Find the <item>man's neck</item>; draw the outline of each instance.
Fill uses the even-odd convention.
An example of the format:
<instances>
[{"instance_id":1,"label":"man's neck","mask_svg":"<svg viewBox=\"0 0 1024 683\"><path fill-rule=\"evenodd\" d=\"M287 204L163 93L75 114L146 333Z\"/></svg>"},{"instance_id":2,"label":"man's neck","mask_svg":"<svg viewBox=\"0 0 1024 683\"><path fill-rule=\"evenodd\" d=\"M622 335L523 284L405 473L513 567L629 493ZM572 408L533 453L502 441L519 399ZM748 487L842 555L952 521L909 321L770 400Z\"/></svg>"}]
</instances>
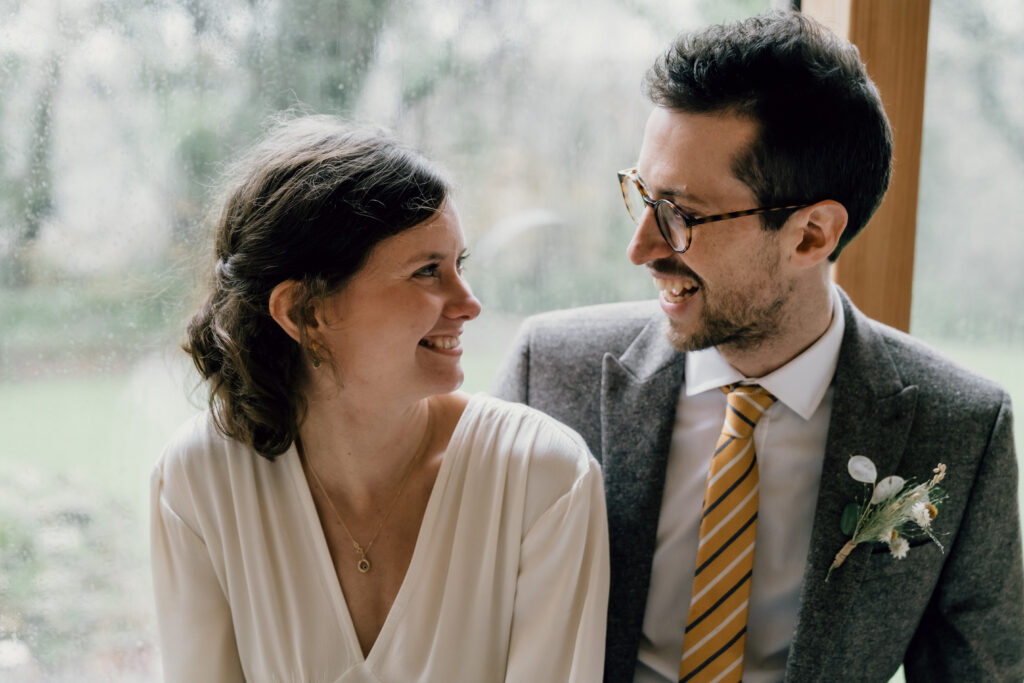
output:
<instances>
[{"instance_id":1,"label":"man's neck","mask_svg":"<svg viewBox=\"0 0 1024 683\"><path fill-rule=\"evenodd\" d=\"M790 303L780 322L778 332L754 347L741 349L723 345L717 347L723 358L746 377L763 377L794 359L821 337L829 327L833 315L840 313L833 310L832 286L829 282L825 287L815 288L812 292L795 293L789 298Z\"/></svg>"}]
</instances>

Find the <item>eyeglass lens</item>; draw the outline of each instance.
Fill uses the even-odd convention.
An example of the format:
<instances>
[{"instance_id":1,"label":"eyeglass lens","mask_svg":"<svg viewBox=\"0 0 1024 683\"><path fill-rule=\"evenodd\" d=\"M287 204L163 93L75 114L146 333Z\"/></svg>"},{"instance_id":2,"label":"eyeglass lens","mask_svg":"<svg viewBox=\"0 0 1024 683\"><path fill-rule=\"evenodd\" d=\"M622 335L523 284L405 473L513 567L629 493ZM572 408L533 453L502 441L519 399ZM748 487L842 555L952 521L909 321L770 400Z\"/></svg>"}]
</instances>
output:
<instances>
[{"instance_id":1,"label":"eyeglass lens","mask_svg":"<svg viewBox=\"0 0 1024 683\"><path fill-rule=\"evenodd\" d=\"M656 218L659 229L665 239L676 249L683 248L686 244L686 227L684 222L668 203L660 202L655 205ZM635 180L630 179L625 182L626 190L625 196L628 213L638 225L641 220L643 213L647 205Z\"/></svg>"},{"instance_id":2,"label":"eyeglass lens","mask_svg":"<svg viewBox=\"0 0 1024 683\"><path fill-rule=\"evenodd\" d=\"M628 178L624 183L626 189L625 198L628 211L634 222L639 223L646 205L636 181Z\"/></svg>"}]
</instances>

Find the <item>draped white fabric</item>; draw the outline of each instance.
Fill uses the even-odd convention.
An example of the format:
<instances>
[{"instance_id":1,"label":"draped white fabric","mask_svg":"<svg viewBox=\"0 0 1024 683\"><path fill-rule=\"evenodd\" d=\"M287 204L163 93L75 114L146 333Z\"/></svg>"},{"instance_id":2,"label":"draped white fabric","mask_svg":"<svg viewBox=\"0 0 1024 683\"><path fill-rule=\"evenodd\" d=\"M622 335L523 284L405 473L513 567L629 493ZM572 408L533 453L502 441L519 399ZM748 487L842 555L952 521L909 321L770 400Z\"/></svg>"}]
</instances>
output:
<instances>
[{"instance_id":1,"label":"draped white fabric","mask_svg":"<svg viewBox=\"0 0 1024 683\"><path fill-rule=\"evenodd\" d=\"M152 562L166 681L449 681L600 681L602 673L608 584L608 547L604 497L599 467L575 432L528 408L479 395L473 396L453 435L428 503L408 572L378 638L365 659L362 654L294 446L272 463L216 432L207 414L184 425L165 451L152 477Z\"/></svg>"}]
</instances>

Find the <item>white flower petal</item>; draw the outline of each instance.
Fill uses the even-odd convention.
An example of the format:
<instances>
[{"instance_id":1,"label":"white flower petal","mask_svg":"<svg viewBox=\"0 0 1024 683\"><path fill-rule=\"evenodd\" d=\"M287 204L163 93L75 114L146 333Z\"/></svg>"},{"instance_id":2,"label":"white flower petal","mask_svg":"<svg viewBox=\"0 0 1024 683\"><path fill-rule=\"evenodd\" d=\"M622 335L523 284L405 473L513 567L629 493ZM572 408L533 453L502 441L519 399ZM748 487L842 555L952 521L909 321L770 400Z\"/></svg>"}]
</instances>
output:
<instances>
[{"instance_id":1,"label":"white flower petal","mask_svg":"<svg viewBox=\"0 0 1024 683\"><path fill-rule=\"evenodd\" d=\"M917 502L912 506L911 511L914 521L923 529L928 528L932 521L930 513L924 502Z\"/></svg>"},{"instance_id":2,"label":"white flower petal","mask_svg":"<svg viewBox=\"0 0 1024 683\"><path fill-rule=\"evenodd\" d=\"M860 455L850 456L848 464L848 470L852 478L858 481L872 484L876 481L877 475L877 471L875 465L869 458Z\"/></svg>"},{"instance_id":3,"label":"white flower petal","mask_svg":"<svg viewBox=\"0 0 1024 683\"><path fill-rule=\"evenodd\" d=\"M871 504L876 504L888 500L900 491L905 484L905 480L901 477L894 475L885 478L878 483L871 499Z\"/></svg>"},{"instance_id":4,"label":"white flower petal","mask_svg":"<svg viewBox=\"0 0 1024 683\"><path fill-rule=\"evenodd\" d=\"M891 554L895 559L900 560L906 558L909 548L909 543L902 537L898 537L894 541L890 542L889 546Z\"/></svg>"}]
</instances>

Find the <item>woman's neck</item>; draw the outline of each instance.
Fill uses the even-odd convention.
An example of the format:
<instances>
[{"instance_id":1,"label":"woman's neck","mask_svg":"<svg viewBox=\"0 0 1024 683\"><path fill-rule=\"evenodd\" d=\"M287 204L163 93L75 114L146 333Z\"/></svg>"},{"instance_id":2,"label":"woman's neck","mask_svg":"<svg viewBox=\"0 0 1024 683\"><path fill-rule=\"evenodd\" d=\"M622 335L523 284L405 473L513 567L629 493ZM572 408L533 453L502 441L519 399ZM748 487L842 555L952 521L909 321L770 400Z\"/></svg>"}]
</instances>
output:
<instances>
[{"instance_id":1,"label":"woman's neck","mask_svg":"<svg viewBox=\"0 0 1024 683\"><path fill-rule=\"evenodd\" d=\"M299 428L302 455L314 469L328 490L346 500L356 509L369 509L396 489L412 462L423 454L431 441L430 420L433 399L426 398L407 405L377 405L367 401L346 401L343 395L326 399L309 399L305 418Z\"/></svg>"}]
</instances>

